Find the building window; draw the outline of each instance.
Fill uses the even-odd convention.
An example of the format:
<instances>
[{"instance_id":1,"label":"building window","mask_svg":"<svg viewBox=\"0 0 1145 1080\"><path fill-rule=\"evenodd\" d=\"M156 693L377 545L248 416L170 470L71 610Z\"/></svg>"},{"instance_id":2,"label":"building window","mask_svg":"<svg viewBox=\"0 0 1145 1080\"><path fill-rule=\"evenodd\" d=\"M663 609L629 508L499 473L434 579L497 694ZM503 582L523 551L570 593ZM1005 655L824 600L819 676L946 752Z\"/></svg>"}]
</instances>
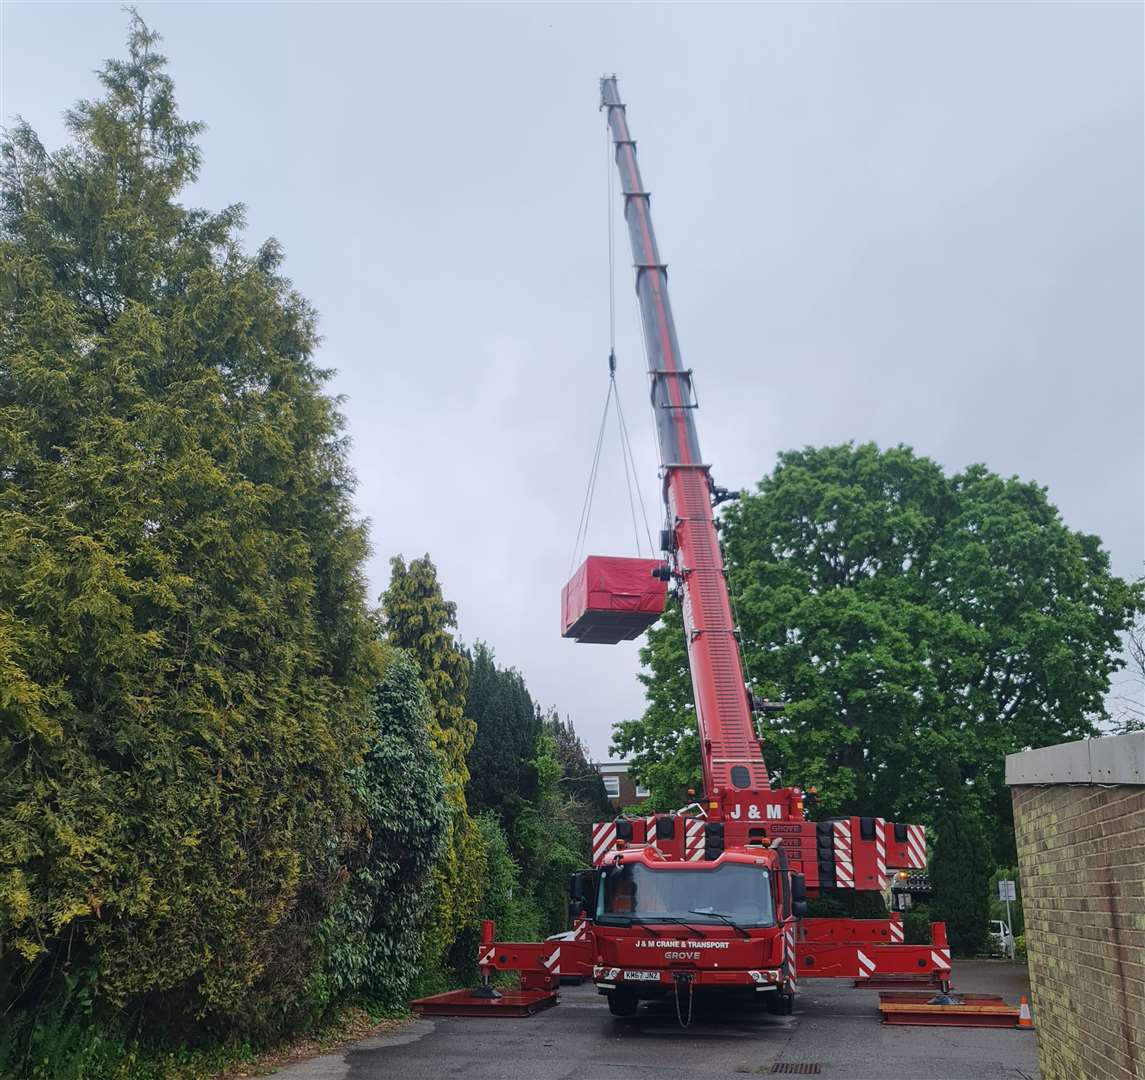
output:
<instances>
[{"instance_id":1,"label":"building window","mask_svg":"<svg viewBox=\"0 0 1145 1080\"><path fill-rule=\"evenodd\" d=\"M651 794L649 789L644 785L638 782L635 787L635 794L637 798L648 798Z\"/></svg>"},{"instance_id":2,"label":"building window","mask_svg":"<svg viewBox=\"0 0 1145 1080\"><path fill-rule=\"evenodd\" d=\"M620 784L618 776L604 776L603 779L606 795L611 799L619 798L620 794Z\"/></svg>"}]
</instances>

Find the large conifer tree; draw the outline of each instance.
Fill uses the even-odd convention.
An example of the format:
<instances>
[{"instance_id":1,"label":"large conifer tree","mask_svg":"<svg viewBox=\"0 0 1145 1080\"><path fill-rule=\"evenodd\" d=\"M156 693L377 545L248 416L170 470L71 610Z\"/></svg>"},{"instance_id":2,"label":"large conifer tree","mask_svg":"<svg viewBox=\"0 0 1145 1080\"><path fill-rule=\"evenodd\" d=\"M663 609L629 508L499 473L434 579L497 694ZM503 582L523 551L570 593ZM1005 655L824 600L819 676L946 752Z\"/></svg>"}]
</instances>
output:
<instances>
[{"instance_id":1,"label":"large conifer tree","mask_svg":"<svg viewBox=\"0 0 1145 1080\"><path fill-rule=\"evenodd\" d=\"M381 601L387 641L406 650L417 666L432 709L431 740L440 760L444 785L444 800L449 811L443 857L434 869L434 914L430 921L429 961L441 961L461 930L477 916L486 861L481 836L466 804L467 758L477 726L464 713L470 677L470 662L452 634L456 624L456 605L444 598L434 565L428 554L407 564L399 555L391 560L391 581ZM423 793L410 791L411 798L422 798Z\"/></svg>"},{"instance_id":2,"label":"large conifer tree","mask_svg":"<svg viewBox=\"0 0 1145 1080\"><path fill-rule=\"evenodd\" d=\"M72 145L50 154L27 125L17 123L4 143L0 188L0 1009L43 1001L66 984L130 1014L137 1002L182 1024L213 1016L251 1026L282 1023L319 960L315 926L337 888L343 840L361 816L345 778L364 746L376 650L363 596L364 531L352 514L340 418L314 363L315 313L279 273L280 252L272 240L251 257L240 246L242 209L188 210L179 199L199 171L198 125L180 119L154 35L134 16L127 60L107 62L100 75L106 94L68 112Z\"/></svg>"},{"instance_id":3,"label":"large conifer tree","mask_svg":"<svg viewBox=\"0 0 1145 1080\"><path fill-rule=\"evenodd\" d=\"M494 811L505 829L510 830L524 803L536 795L537 777L533 762L536 739L541 727L540 717L522 676L516 670L498 668L491 646L479 641L473 651L471 677L466 711L476 724L475 738L468 757L469 777L466 791L469 808L473 814Z\"/></svg>"}]
</instances>

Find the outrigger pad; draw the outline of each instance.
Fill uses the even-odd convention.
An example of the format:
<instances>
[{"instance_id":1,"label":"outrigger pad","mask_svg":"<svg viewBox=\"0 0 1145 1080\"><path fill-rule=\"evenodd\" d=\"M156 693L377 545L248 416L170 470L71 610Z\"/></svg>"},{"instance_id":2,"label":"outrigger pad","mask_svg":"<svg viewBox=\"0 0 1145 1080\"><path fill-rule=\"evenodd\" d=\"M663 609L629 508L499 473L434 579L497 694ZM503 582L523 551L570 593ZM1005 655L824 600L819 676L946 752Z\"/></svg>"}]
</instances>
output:
<instances>
[{"instance_id":1,"label":"outrigger pad","mask_svg":"<svg viewBox=\"0 0 1145 1080\"><path fill-rule=\"evenodd\" d=\"M483 987L476 990L464 989L451 991L415 1000L409 1005L421 1015L440 1016L452 1016L527 1017L559 1003L559 993L554 990L503 990L494 998L481 993Z\"/></svg>"},{"instance_id":2,"label":"outrigger pad","mask_svg":"<svg viewBox=\"0 0 1145 1080\"><path fill-rule=\"evenodd\" d=\"M958 994L959 1004L933 1003L938 1000L923 992L902 991L897 993L880 993L879 1011L883 1023L903 1025L1015 1028L1019 1027L1019 1007L1006 1005L1001 996L989 994Z\"/></svg>"}]
</instances>

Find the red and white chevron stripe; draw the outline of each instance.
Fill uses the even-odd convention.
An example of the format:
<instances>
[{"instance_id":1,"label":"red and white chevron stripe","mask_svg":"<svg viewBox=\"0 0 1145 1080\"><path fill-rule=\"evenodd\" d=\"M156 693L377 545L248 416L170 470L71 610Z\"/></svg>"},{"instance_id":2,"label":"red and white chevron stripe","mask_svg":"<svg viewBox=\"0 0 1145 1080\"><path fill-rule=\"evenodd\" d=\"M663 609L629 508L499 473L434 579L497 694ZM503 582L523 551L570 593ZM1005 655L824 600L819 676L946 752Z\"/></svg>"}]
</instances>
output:
<instances>
[{"instance_id":1,"label":"red and white chevron stripe","mask_svg":"<svg viewBox=\"0 0 1145 1080\"><path fill-rule=\"evenodd\" d=\"M792 924L785 928L784 935L784 971L788 984L788 993L795 993L797 977L797 968L795 934L795 926Z\"/></svg>"},{"instance_id":2,"label":"red and white chevron stripe","mask_svg":"<svg viewBox=\"0 0 1145 1080\"><path fill-rule=\"evenodd\" d=\"M852 846L851 823L849 820L833 822L834 840L834 854L836 873L836 886L842 888L854 888L855 884Z\"/></svg>"},{"instance_id":3,"label":"red and white chevron stripe","mask_svg":"<svg viewBox=\"0 0 1145 1080\"><path fill-rule=\"evenodd\" d=\"M890 925L890 939L893 944L901 944L905 941L904 927L900 916L896 914L891 916Z\"/></svg>"},{"instance_id":4,"label":"red and white chevron stripe","mask_svg":"<svg viewBox=\"0 0 1145 1080\"><path fill-rule=\"evenodd\" d=\"M691 818L686 820L685 829L685 860L690 861L698 861L703 858L704 850L704 819Z\"/></svg>"},{"instance_id":5,"label":"red and white chevron stripe","mask_svg":"<svg viewBox=\"0 0 1145 1080\"><path fill-rule=\"evenodd\" d=\"M560 957L561 949L558 945L549 956L541 959L541 965L552 974L560 975Z\"/></svg>"},{"instance_id":6,"label":"red and white chevron stripe","mask_svg":"<svg viewBox=\"0 0 1145 1080\"><path fill-rule=\"evenodd\" d=\"M881 890L885 888L887 875L885 830L886 824L885 819L877 818L875 833L876 860L877 887Z\"/></svg>"},{"instance_id":7,"label":"red and white chevron stripe","mask_svg":"<svg viewBox=\"0 0 1145 1080\"><path fill-rule=\"evenodd\" d=\"M943 948L938 950L931 950L931 959L937 968L949 971L951 967L950 948Z\"/></svg>"},{"instance_id":8,"label":"red and white chevron stripe","mask_svg":"<svg viewBox=\"0 0 1145 1080\"><path fill-rule=\"evenodd\" d=\"M614 821L605 823L594 823L592 827L592 863L594 867L599 866L612 848L616 839L616 825Z\"/></svg>"},{"instance_id":9,"label":"red and white chevron stripe","mask_svg":"<svg viewBox=\"0 0 1145 1080\"><path fill-rule=\"evenodd\" d=\"M910 868L921 869L926 869L926 850L925 827L920 825L907 825L907 849Z\"/></svg>"},{"instance_id":10,"label":"red and white chevron stripe","mask_svg":"<svg viewBox=\"0 0 1145 1080\"><path fill-rule=\"evenodd\" d=\"M876 963L868 957L861 949L856 949L856 953L858 964L857 977L862 978L868 978L876 971Z\"/></svg>"},{"instance_id":11,"label":"red and white chevron stripe","mask_svg":"<svg viewBox=\"0 0 1145 1080\"><path fill-rule=\"evenodd\" d=\"M489 964L492 960L496 950L495 947L482 947L479 949L478 962L479 967Z\"/></svg>"}]
</instances>

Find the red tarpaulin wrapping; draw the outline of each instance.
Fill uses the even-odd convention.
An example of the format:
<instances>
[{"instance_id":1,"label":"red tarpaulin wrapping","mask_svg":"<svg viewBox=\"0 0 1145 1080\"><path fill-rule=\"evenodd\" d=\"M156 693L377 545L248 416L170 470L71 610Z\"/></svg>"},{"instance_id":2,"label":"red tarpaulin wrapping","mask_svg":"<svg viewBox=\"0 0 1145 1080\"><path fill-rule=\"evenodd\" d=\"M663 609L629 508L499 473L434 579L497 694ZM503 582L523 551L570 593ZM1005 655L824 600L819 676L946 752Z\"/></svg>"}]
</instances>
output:
<instances>
[{"instance_id":1,"label":"red tarpaulin wrapping","mask_svg":"<svg viewBox=\"0 0 1145 1080\"><path fill-rule=\"evenodd\" d=\"M665 607L667 583L652 576L652 571L663 564L659 559L650 559L589 556L562 590L562 636L584 643L613 643L636 638L659 618Z\"/></svg>"}]
</instances>

